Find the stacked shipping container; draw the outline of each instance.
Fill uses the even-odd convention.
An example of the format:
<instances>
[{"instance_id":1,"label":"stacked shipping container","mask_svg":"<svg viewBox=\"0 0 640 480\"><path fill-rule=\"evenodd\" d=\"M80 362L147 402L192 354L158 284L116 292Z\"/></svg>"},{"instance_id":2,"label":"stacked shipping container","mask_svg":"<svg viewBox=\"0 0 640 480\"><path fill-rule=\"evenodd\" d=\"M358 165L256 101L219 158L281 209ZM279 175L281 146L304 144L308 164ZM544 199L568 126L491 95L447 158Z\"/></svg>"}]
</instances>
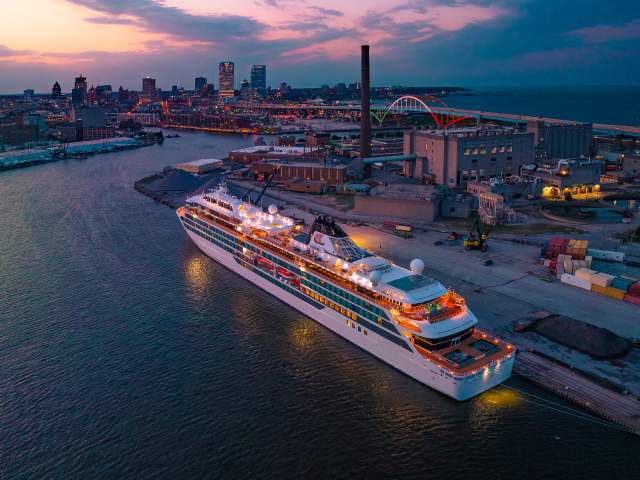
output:
<instances>
[{"instance_id":1,"label":"stacked shipping container","mask_svg":"<svg viewBox=\"0 0 640 480\"><path fill-rule=\"evenodd\" d=\"M638 305L640 305L640 283L635 279L623 276L617 276L591 269L593 258L619 262L624 260L624 254L617 252L612 252L603 250L589 249L587 240L574 240L561 237L554 237L542 246L542 253L544 265L549 267L550 271L554 273L561 282L580 288L593 291L606 296Z\"/></svg>"}]
</instances>

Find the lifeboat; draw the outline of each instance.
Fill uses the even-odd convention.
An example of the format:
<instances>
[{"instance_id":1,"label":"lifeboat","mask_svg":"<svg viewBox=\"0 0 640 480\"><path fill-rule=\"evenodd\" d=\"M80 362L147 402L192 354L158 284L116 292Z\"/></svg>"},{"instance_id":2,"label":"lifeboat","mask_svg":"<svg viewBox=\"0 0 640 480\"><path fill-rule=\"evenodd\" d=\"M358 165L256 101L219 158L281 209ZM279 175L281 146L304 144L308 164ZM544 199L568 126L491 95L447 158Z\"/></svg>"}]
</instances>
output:
<instances>
[{"instance_id":1,"label":"lifeboat","mask_svg":"<svg viewBox=\"0 0 640 480\"><path fill-rule=\"evenodd\" d=\"M280 275L286 278L291 278L294 276L293 273L289 272L289 271L282 267L278 267L277 272Z\"/></svg>"},{"instance_id":2,"label":"lifeboat","mask_svg":"<svg viewBox=\"0 0 640 480\"><path fill-rule=\"evenodd\" d=\"M262 257L258 257L255 262L260 266L270 271L274 271L274 264L270 261Z\"/></svg>"}]
</instances>

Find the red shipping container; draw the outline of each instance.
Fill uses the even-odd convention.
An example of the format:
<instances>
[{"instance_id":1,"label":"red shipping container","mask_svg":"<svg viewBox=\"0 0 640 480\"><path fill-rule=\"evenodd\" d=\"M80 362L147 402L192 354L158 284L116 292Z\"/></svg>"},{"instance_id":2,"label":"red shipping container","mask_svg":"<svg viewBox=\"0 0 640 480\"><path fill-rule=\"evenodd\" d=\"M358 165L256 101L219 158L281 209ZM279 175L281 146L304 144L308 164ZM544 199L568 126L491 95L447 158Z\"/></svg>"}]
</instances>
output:
<instances>
[{"instance_id":1,"label":"red shipping container","mask_svg":"<svg viewBox=\"0 0 640 480\"><path fill-rule=\"evenodd\" d=\"M639 296L640 296L640 282L636 282L629 286L628 293L632 295Z\"/></svg>"},{"instance_id":2,"label":"red shipping container","mask_svg":"<svg viewBox=\"0 0 640 480\"><path fill-rule=\"evenodd\" d=\"M631 294L626 294L623 298L624 301L630 303L640 306L640 296L630 295Z\"/></svg>"}]
</instances>

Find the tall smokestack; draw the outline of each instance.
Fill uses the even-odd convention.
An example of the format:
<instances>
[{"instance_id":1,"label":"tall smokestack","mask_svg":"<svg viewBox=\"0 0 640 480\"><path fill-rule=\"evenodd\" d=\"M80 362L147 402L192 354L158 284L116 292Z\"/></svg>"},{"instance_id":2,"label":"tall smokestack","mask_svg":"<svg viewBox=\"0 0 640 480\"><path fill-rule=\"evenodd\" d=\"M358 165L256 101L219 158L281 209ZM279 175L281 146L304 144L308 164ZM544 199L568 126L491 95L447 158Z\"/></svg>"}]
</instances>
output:
<instances>
[{"instance_id":1,"label":"tall smokestack","mask_svg":"<svg viewBox=\"0 0 640 480\"><path fill-rule=\"evenodd\" d=\"M369 53L369 45L361 45L361 112L360 135L360 148L361 158L367 158L371 156L371 151L370 147L371 135L370 106L370 76Z\"/></svg>"}]
</instances>

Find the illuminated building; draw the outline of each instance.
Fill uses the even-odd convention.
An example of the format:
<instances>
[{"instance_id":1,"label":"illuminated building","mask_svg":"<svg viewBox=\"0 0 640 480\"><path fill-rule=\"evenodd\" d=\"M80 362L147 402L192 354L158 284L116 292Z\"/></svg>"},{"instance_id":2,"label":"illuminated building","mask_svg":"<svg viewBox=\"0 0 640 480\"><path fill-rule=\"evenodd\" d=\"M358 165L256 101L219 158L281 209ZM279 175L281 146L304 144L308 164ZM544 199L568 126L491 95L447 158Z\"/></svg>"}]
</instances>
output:
<instances>
[{"instance_id":1,"label":"illuminated building","mask_svg":"<svg viewBox=\"0 0 640 480\"><path fill-rule=\"evenodd\" d=\"M234 78L234 62L220 62L219 67L219 96L225 98L230 98L235 95L234 86L235 81Z\"/></svg>"},{"instance_id":2,"label":"illuminated building","mask_svg":"<svg viewBox=\"0 0 640 480\"><path fill-rule=\"evenodd\" d=\"M259 96L264 97L266 96L266 65L253 65L251 71L251 87L256 91Z\"/></svg>"},{"instance_id":3,"label":"illuminated building","mask_svg":"<svg viewBox=\"0 0 640 480\"><path fill-rule=\"evenodd\" d=\"M600 194L600 178L603 168L603 162L586 158L575 158L544 162L535 169L522 168L522 176L536 180L541 189L539 193L543 198L563 198L568 197L582 199L598 198Z\"/></svg>"}]
</instances>

